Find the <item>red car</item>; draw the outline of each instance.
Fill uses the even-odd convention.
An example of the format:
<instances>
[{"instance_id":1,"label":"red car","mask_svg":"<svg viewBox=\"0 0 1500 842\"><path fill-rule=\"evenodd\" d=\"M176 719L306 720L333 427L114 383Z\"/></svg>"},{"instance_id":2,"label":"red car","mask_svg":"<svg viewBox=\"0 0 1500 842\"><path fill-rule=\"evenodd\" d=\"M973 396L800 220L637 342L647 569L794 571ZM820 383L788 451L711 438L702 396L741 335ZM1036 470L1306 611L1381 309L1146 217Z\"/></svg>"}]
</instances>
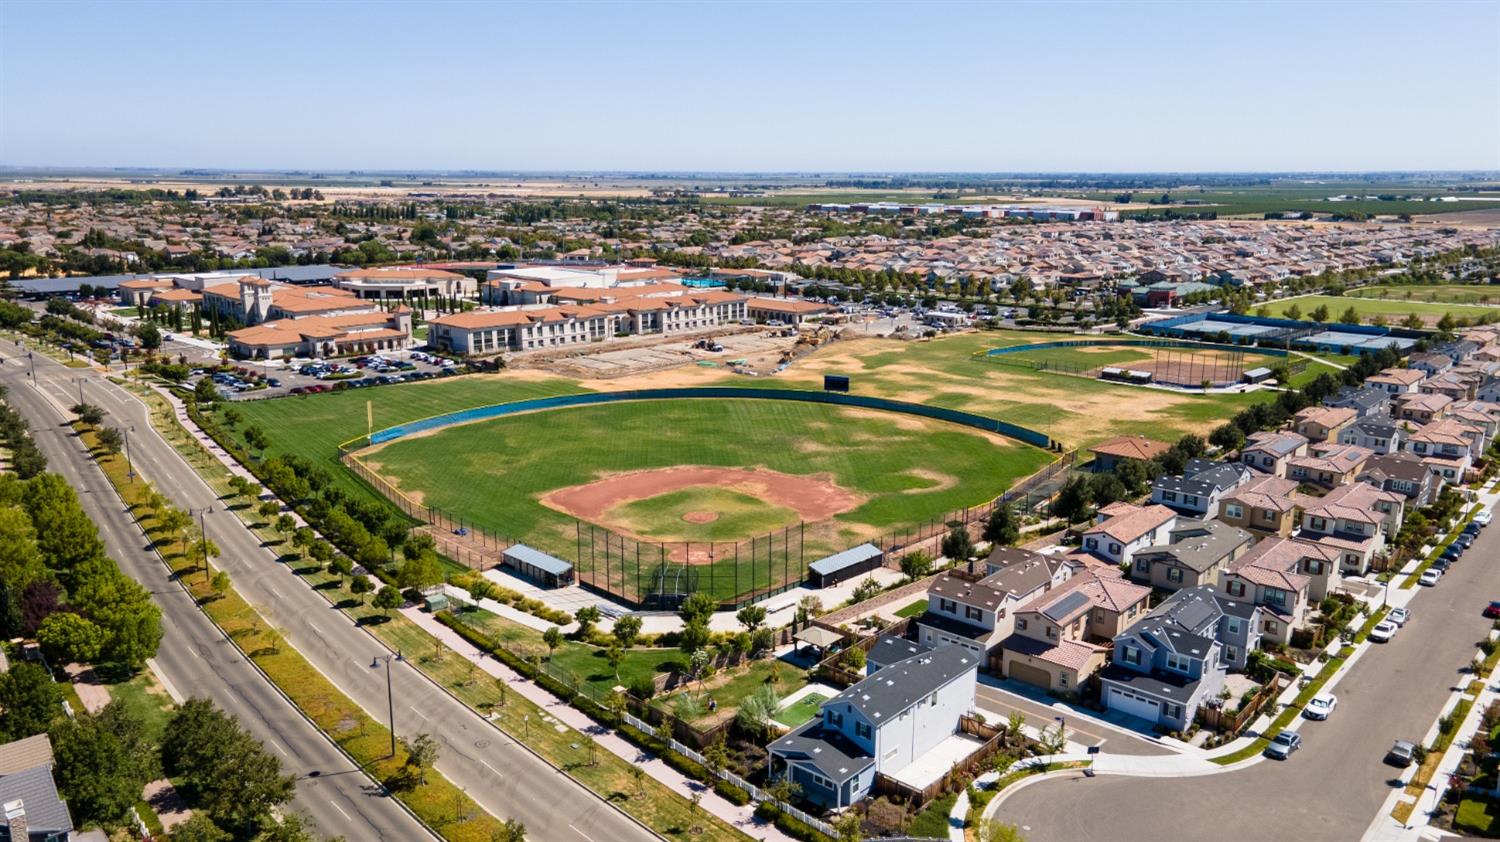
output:
<instances>
[{"instance_id":1,"label":"red car","mask_svg":"<svg viewBox=\"0 0 1500 842\"><path fill-rule=\"evenodd\" d=\"M1484 609L1483 614L1486 618L1500 619L1500 601L1490 601L1486 608Z\"/></svg>"}]
</instances>

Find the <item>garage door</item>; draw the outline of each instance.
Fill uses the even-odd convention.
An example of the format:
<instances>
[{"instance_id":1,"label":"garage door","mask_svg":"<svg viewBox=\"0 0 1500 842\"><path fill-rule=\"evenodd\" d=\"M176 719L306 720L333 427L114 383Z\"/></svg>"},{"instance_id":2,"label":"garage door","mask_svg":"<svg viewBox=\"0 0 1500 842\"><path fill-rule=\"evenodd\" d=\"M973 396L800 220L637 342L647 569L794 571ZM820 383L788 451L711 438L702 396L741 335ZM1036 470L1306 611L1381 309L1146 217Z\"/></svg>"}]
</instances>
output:
<instances>
[{"instance_id":1,"label":"garage door","mask_svg":"<svg viewBox=\"0 0 1500 842\"><path fill-rule=\"evenodd\" d=\"M1107 708L1142 718L1154 723L1159 720L1159 702L1118 688L1110 687L1108 697Z\"/></svg>"},{"instance_id":2,"label":"garage door","mask_svg":"<svg viewBox=\"0 0 1500 842\"><path fill-rule=\"evenodd\" d=\"M1026 683L1046 689L1051 689L1051 675L1045 670L1019 662L1012 662L1009 668L1009 677Z\"/></svg>"}]
</instances>

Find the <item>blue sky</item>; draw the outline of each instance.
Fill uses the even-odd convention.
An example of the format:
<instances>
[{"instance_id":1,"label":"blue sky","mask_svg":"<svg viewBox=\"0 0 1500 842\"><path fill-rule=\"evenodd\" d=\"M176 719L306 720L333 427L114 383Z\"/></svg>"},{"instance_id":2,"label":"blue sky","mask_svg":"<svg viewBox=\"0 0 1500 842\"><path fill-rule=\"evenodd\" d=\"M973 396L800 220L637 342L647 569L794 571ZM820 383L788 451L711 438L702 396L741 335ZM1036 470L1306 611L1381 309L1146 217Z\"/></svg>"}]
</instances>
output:
<instances>
[{"instance_id":1,"label":"blue sky","mask_svg":"<svg viewBox=\"0 0 1500 842\"><path fill-rule=\"evenodd\" d=\"M1343 3L545 3L39 3L0 1L0 164L324 168L808 171L1158 171L1500 169L1500 2Z\"/></svg>"}]
</instances>

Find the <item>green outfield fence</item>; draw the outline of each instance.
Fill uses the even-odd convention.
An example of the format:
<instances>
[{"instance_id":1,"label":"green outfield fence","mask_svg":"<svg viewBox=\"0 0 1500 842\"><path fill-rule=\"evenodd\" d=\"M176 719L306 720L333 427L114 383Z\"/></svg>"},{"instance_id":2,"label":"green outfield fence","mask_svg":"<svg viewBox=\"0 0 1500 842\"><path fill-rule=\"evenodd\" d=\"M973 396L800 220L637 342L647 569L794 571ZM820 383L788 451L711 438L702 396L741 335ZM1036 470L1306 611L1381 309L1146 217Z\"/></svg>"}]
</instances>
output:
<instances>
[{"instance_id":1,"label":"green outfield fence","mask_svg":"<svg viewBox=\"0 0 1500 842\"><path fill-rule=\"evenodd\" d=\"M520 542L571 562L581 586L641 609L674 610L689 593L706 592L726 607L737 607L790 590L805 582L808 564L863 540L830 548L826 524L803 524L734 542L666 542L638 540L593 523L575 519L571 535L508 536L491 532L455 514L413 500L357 457L364 447L447 426L519 413L630 400L665 400L693 398L792 400L892 411L941 420L1011 437L1037 446L1058 449L1058 444L1042 433L973 413L873 397L799 390L709 387L686 389L659 389L561 396L475 408L400 425L339 445L340 462L411 517L429 524L438 533L440 548L455 561L480 570L496 565L505 547ZM954 525L967 525L987 519L997 505L1012 504L1028 512L1051 496L1057 478L1076 462L1078 454L1073 450L986 503L935 515L877 538L890 566L907 550L937 542ZM810 542L810 532L825 536Z\"/></svg>"}]
</instances>

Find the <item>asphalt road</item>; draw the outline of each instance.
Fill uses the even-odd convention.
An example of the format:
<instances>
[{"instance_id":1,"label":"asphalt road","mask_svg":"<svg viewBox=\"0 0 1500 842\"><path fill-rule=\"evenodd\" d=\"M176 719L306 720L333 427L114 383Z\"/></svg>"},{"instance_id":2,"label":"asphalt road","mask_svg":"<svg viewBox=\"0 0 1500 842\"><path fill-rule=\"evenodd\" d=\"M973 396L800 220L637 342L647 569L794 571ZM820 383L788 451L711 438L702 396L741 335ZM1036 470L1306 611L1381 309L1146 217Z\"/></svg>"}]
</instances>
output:
<instances>
[{"instance_id":1,"label":"asphalt road","mask_svg":"<svg viewBox=\"0 0 1500 842\"><path fill-rule=\"evenodd\" d=\"M1243 829L1242 839L1359 840L1397 782L1395 769L1381 760L1395 739L1421 741L1454 688L1470 678L1463 673L1492 622L1480 614L1490 598L1500 598L1500 528L1491 525L1437 586L1425 589L1409 604L1414 616L1389 644L1373 644L1333 688L1340 704L1329 720L1302 724L1303 747L1286 762L1266 761L1236 772L1184 778L1075 777L1041 782L1020 790L1001 804L997 816L1021 827L1031 842L1073 842L1085 839L1197 840L1234 837L1233 828Z\"/></svg>"},{"instance_id":2,"label":"asphalt road","mask_svg":"<svg viewBox=\"0 0 1500 842\"><path fill-rule=\"evenodd\" d=\"M1148 739L1075 716L1065 719L1067 740L1085 746L1099 746L1101 751L1113 754L1148 756L1172 755L1173 750ZM1041 729L1055 728L1055 718L1060 715L1066 716L1068 709L1060 705L1045 703L988 684L982 679L977 688L978 707L1008 716L1013 711L1018 711L1026 717L1026 724Z\"/></svg>"},{"instance_id":3,"label":"asphalt road","mask_svg":"<svg viewBox=\"0 0 1500 842\"><path fill-rule=\"evenodd\" d=\"M388 797L290 704L226 639L170 577L120 503L117 495L66 424L68 418L22 380L22 368L9 358L0 366L0 382L6 383L9 403L28 418L35 440L48 458L49 469L66 477L100 532L109 553L126 573L147 587L162 610L163 640L154 664L160 677L183 697L205 696L237 719L270 749L298 780L293 807L307 815L324 835L394 842L434 838L414 819ZM7 344L1 353L10 358L15 349ZM38 366L39 379L51 367Z\"/></svg>"},{"instance_id":4,"label":"asphalt road","mask_svg":"<svg viewBox=\"0 0 1500 842\"><path fill-rule=\"evenodd\" d=\"M371 669L373 656L390 654L388 649L303 583L259 540L151 427L144 404L92 371L68 368L37 355L36 372L40 387L67 406L77 401L79 376L85 378L84 398L106 410L114 425L133 424L129 450L134 468L183 509L214 508L206 517L207 532L222 551L215 564L229 573L237 591L253 604L312 664L381 723L388 719L385 669ZM442 745L436 768L494 815L523 821L531 838L553 842L622 842L657 838L646 829L508 737L407 664L398 662L391 671L398 733L405 738L428 732Z\"/></svg>"}]
</instances>

